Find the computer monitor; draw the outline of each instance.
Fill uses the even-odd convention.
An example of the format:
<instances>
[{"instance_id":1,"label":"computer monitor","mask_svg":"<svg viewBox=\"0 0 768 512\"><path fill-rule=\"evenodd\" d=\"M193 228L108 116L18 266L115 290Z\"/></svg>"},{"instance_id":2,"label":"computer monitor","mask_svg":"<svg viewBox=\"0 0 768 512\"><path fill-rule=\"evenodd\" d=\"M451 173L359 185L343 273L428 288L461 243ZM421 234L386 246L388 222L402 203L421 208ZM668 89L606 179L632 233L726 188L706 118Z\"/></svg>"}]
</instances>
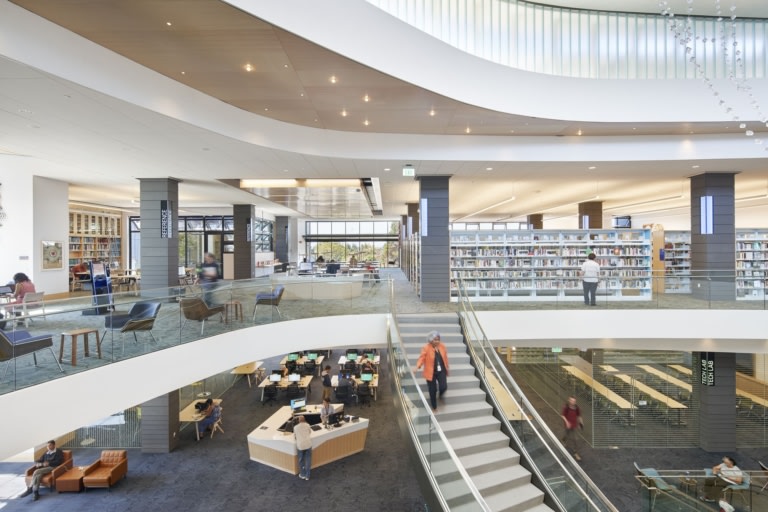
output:
<instances>
[{"instance_id":1,"label":"computer monitor","mask_svg":"<svg viewBox=\"0 0 768 512\"><path fill-rule=\"evenodd\" d=\"M106 276L107 274L106 268L104 264L100 262L92 262L91 265L91 275L94 276Z\"/></svg>"},{"instance_id":2,"label":"computer monitor","mask_svg":"<svg viewBox=\"0 0 768 512\"><path fill-rule=\"evenodd\" d=\"M277 373L277 374L274 373L270 375L269 380L271 382L278 382L280 381L282 377L281 374Z\"/></svg>"},{"instance_id":3,"label":"computer monitor","mask_svg":"<svg viewBox=\"0 0 768 512\"><path fill-rule=\"evenodd\" d=\"M366 382L371 382L373 379L373 373L362 373L360 379L361 377L361 381Z\"/></svg>"},{"instance_id":4,"label":"computer monitor","mask_svg":"<svg viewBox=\"0 0 768 512\"><path fill-rule=\"evenodd\" d=\"M288 355L288 361L295 361L299 359L299 354L297 353L292 353Z\"/></svg>"},{"instance_id":5,"label":"computer monitor","mask_svg":"<svg viewBox=\"0 0 768 512\"><path fill-rule=\"evenodd\" d=\"M310 360L316 360L318 356L318 354L316 353L308 353L307 357L309 361Z\"/></svg>"},{"instance_id":6,"label":"computer monitor","mask_svg":"<svg viewBox=\"0 0 768 512\"><path fill-rule=\"evenodd\" d=\"M13 291L10 286L0 286L0 295L9 295L13 293Z\"/></svg>"},{"instance_id":7,"label":"computer monitor","mask_svg":"<svg viewBox=\"0 0 768 512\"><path fill-rule=\"evenodd\" d=\"M185 276L186 274L186 268L183 266L179 266L178 269L178 276Z\"/></svg>"},{"instance_id":8,"label":"computer monitor","mask_svg":"<svg viewBox=\"0 0 768 512\"><path fill-rule=\"evenodd\" d=\"M347 360L351 360L354 361L356 360L358 356L357 352L347 352L346 356Z\"/></svg>"},{"instance_id":9,"label":"computer monitor","mask_svg":"<svg viewBox=\"0 0 768 512\"><path fill-rule=\"evenodd\" d=\"M299 374L293 373L288 375L288 381L291 382L299 382L301 379L301 375Z\"/></svg>"},{"instance_id":10,"label":"computer monitor","mask_svg":"<svg viewBox=\"0 0 768 512\"><path fill-rule=\"evenodd\" d=\"M295 412L304 410L306 406L306 398L300 398L296 399L292 399L290 403L291 410Z\"/></svg>"},{"instance_id":11,"label":"computer monitor","mask_svg":"<svg viewBox=\"0 0 768 512\"><path fill-rule=\"evenodd\" d=\"M375 353L371 352L367 353L366 352L366 356L369 360L373 361L375 357Z\"/></svg>"}]
</instances>

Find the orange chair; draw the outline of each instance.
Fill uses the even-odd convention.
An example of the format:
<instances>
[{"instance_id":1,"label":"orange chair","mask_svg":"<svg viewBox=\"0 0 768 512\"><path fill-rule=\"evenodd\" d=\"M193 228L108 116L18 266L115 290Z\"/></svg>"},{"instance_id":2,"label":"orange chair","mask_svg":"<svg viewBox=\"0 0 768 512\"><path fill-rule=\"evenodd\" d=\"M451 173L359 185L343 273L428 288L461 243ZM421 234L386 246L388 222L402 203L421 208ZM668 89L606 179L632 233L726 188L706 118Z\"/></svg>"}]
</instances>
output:
<instances>
[{"instance_id":1,"label":"orange chair","mask_svg":"<svg viewBox=\"0 0 768 512\"><path fill-rule=\"evenodd\" d=\"M45 486L52 490L55 488L55 480L73 467L72 450L62 450L64 461L61 465L57 466L51 473L44 475L40 481L41 486ZM37 467L33 466L26 470L25 475L25 480L27 487L31 487L32 483L32 476Z\"/></svg>"},{"instance_id":2,"label":"orange chair","mask_svg":"<svg viewBox=\"0 0 768 512\"><path fill-rule=\"evenodd\" d=\"M86 490L89 488L109 488L126 476L128 467L127 454L127 450L104 450L101 454L100 458L88 466L83 471L83 484Z\"/></svg>"}]
</instances>

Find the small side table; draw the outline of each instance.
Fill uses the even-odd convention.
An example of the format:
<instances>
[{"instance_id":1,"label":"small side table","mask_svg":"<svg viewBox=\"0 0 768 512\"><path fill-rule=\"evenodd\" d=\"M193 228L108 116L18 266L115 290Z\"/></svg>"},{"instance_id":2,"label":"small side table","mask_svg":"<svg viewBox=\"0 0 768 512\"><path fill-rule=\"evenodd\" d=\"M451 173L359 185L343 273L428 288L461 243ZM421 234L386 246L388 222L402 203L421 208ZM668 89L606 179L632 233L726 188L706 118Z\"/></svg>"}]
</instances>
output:
<instances>
[{"instance_id":1,"label":"small side table","mask_svg":"<svg viewBox=\"0 0 768 512\"><path fill-rule=\"evenodd\" d=\"M244 318L242 305L240 301L231 301L224 303L224 315L225 323L229 323L230 319L234 321L238 321L242 322Z\"/></svg>"},{"instance_id":2,"label":"small side table","mask_svg":"<svg viewBox=\"0 0 768 512\"><path fill-rule=\"evenodd\" d=\"M57 478L55 482L56 489L58 493L67 492L79 492L84 489L83 482L84 471L78 467L74 467L65 473Z\"/></svg>"},{"instance_id":3,"label":"small side table","mask_svg":"<svg viewBox=\"0 0 768 512\"><path fill-rule=\"evenodd\" d=\"M84 356L89 356L89 341L88 343L89 334L95 334L98 357L102 357L100 346L100 338L98 329L82 328L61 333L60 340L60 349L59 362L63 362L64 345L65 337L70 335L71 339L71 365L76 367L77 361L77 340L79 336L83 335Z\"/></svg>"}]
</instances>

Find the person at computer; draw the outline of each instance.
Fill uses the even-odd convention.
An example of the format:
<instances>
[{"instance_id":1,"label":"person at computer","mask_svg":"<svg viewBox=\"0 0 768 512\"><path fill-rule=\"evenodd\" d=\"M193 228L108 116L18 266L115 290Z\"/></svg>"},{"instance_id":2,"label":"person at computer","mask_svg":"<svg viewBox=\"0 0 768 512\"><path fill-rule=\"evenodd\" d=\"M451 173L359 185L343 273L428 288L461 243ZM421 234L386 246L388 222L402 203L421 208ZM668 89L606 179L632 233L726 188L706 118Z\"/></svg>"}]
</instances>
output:
<instances>
[{"instance_id":1,"label":"person at computer","mask_svg":"<svg viewBox=\"0 0 768 512\"><path fill-rule=\"evenodd\" d=\"M324 259L323 255L319 255L317 259L316 258L316 263L322 264L320 263L325 263L325 259Z\"/></svg>"},{"instance_id":2,"label":"person at computer","mask_svg":"<svg viewBox=\"0 0 768 512\"><path fill-rule=\"evenodd\" d=\"M704 501L713 502L718 500L722 494L723 489L730 485L737 485L743 483L743 474L733 458L728 456L724 456L721 463L714 466L711 471L714 477L705 479L703 492L705 493L699 498Z\"/></svg>"},{"instance_id":3,"label":"person at computer","mask_svg":"<svg viewBox=\"0 0 768 512\"><path fill-rule=\"evenodd\" d=\"M209 306L213 304L213 293L216 288L219 277L219 265L214 254L207 252L204 257L204 261L201 266L198 274L197 283L200 284L203 290L203 299Z\"/></svg>"},{"instance_id":4,"label":"person at computer","mask_svg":"<svg viewBox=\"0 0 768 512\"><path fill-rule=\"evenodd\" d=\"M32 475L31 485L20 495L20 499L34 493L33 501L37 501L40 498L39 491L40 482L44 475L51 473L57 467L64 463L64 455L61 449L56 447L56 442L50 439L47 444L47 450L35 463L35 470Z\"/></svg>"},{"instance_id":5,"label":"person at computer","mask_svg":"<svg viewBox=\"0 0 768 512\"><path fill-rule=\"evenodd\" d=\"M441 341L440 333L437 331L431 331L427 336L427 342L422 349L416 366L417 370L423 368L423 375L427 382L432 410L436 414L437 408L438 391L441 400L447 389L447 378L449 370L449 364L446 347Z\"/></svg>"},{"instance_id":6,"label":"person at computer","mask_svg":"<svg viewBox=\"0 0 768 512\"><path fill-rule=\"evenodd\" d=\"M368 359L367 355L363 355L360 364L360 373L374 373L374 366L372 360Z\"/></svg>"},{"instance_id":7,"label":"person at computer","mask_svg":"<svg viewBox=\"0 0 768 512\"><path fill-rule=\"evenodd\" d=\"M14 300L9 303L12 304L21 304L25 295L28 293L35 293L36 291L35 286L26 274L19 272L13 276L14 287L13 298Z\"/></svg>"},{"instance_id":8,"label":"person at computer","mask_svg":"<svg viewBox=\"0 0 768 512\"><path fill-rule=\"evenodd\" d=\"M221 412L221 407L214 404L213 399L208 398L205 403L205 408L199 412L204 417L197 422L197 428L198 440L202 438L205 432L210 430L215 422L219 419Z\"/></svg>"},{"instance_id":9,"label":"person at computer","mask_svg":"<svg viewBox=\"0 0 768 512\"><path fill-rule=\"evenodd\" d=\"M311 427L306 421L305 417L302 415L298 417L298 422L294 428L294 434L296 442L298 456L299 478L308 481L310 478L311 462L312 454Z\"/></svg>"},{"instance_id":10,"label":"person at computer","mask_svg":"<svg viewBox=\"0 0 768 512\"><path fill-rule=\"evenodd\" d=\"M324 398L320 411L321 422L326 426L329 422L330 417L334 414L334 409L330 402L330 398Z\"/></svg>"},{"instance_id":11,"label":"person at computer","mask_svg":"<svg viewBox=\"0 0 768 512\"><path fill-rule=\"evenodd\" d=\"M321 374L322 379L323 393L322 395L323 401L330 399L332 391L331 365L326 365Z\"/></svg>"},{"instance_id":12,"label":"person at computer","mask_svg":"<svg viewBox=\"0 0 768 512\"><path fill-rule=\"evenodd\" d=\"M350 269L354 269L357 267L358 263L358 262L355 256L353 255L350 257L349 264Z\"/></svg>"},{"instance_id":13,"label":"person at computer","mask_svg":"<svg viewBox=\"0 0 768 512\"><path fill-rule=\"evenodd\" d=\"M338 263L333 259L331 259L329 263L326 266L326 273L329 274L334 275L338 273L340 269L340 264Z\"/></svg>"}]
</instances>

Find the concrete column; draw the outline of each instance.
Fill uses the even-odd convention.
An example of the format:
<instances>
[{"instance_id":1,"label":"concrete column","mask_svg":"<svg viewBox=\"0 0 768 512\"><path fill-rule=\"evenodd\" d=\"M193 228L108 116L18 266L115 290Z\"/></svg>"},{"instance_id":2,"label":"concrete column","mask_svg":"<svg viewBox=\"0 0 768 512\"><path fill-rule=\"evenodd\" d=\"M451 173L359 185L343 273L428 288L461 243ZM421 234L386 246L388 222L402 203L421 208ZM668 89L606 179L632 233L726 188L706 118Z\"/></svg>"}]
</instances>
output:
<instances>
[{"instance_id":1,"label":"concrete column","mask_svg":"<svg viewBox=\"0 0 768 512\"><path fill-rule=\"evenodd\" d=\"M735 226L734 173L707 173L691 177L690 187L691 193L691 249L692 295L703 300L734 300L736 295L734 274L735 264Z\"/></svg>"},{"instance_id":2,"label":"concrete column","mask_svg":"<svg viewBox=\"0 0 768 512\"><path fill-rule=\"evenodd\" d=\"M167 394L158 397L142 404L141 409L141 432L142 440L141 444L143 453L168 453L177 447L179 440L179 393L177 389Z\"/></svg>"},{"instance_id":3,"label":"concrete column","mask_svg":"<svg viewBox=\"0 0 768 512\"><path fill-rule=\"evenodd\" d=\"M706 451L715 452L730 452L736 450L736 410L734 406L736 394L736 358L734 353L693 353L693 393L692 402L699 401L700 407L698 413L698 418L693 419L698 422L700 433L700 447ZM702 385L702 374L706 373L702 368L701 360L713 360L714 380L714 386Z\"/></svg>"},{"instance_id":4,"label":"concrete column","mask_svg":"<svg viewBox=\"0 0 768 512\"><path fill-rule=\"evenodd\" d=\"M421 247L420 286L420 299L425 302L450 302L450 247L449 224L449 176L426 176L418 178L420 183L420 214L419 219Z\"/></svg>"},{"instance_id":5,"label":"concrete column","mask_svg":"<svg viewBox=\"0 0 768 512\"><path fill-rule=\"evenodd\" d=\"M141 289L146 290L178 286L179 247L178 232L178 185L181 181L174 178L140 179L141 257Z\"/></svg>"},{"instance_id":6,"label":"concrete column","mask_svg":"<svg viewBox=\"0 0 768 512\"><path fill-rule=\"evenodd\" d=\"M589 201L587 202L579 203L578 207L579 223L579 229L602 229L603 225L602 223L603 215L602 207L603 203L602 201Z\"/></svg>"},{"instance_id":7,"label":"concrete column","mask_svg":"<svg viewBox=\"0 0 768 512\"><path fill-rule=\"evenodd\" d=\"M255 264L253 236L253 224L255 217L255 207L251 204L233 205L234 234L233 275L234 280L246 279L254 278Z\"/></svg>"},{"instance_id":8,"label":"concrete column","mask_svg":"<svg viewBox=\"0 0 768 512\"><path fill-rule=\"evenodd\" d=\"M531 214L527 216L527 222L531 229L543 229L543 214Z\"/></svg>"}]
</instances>

